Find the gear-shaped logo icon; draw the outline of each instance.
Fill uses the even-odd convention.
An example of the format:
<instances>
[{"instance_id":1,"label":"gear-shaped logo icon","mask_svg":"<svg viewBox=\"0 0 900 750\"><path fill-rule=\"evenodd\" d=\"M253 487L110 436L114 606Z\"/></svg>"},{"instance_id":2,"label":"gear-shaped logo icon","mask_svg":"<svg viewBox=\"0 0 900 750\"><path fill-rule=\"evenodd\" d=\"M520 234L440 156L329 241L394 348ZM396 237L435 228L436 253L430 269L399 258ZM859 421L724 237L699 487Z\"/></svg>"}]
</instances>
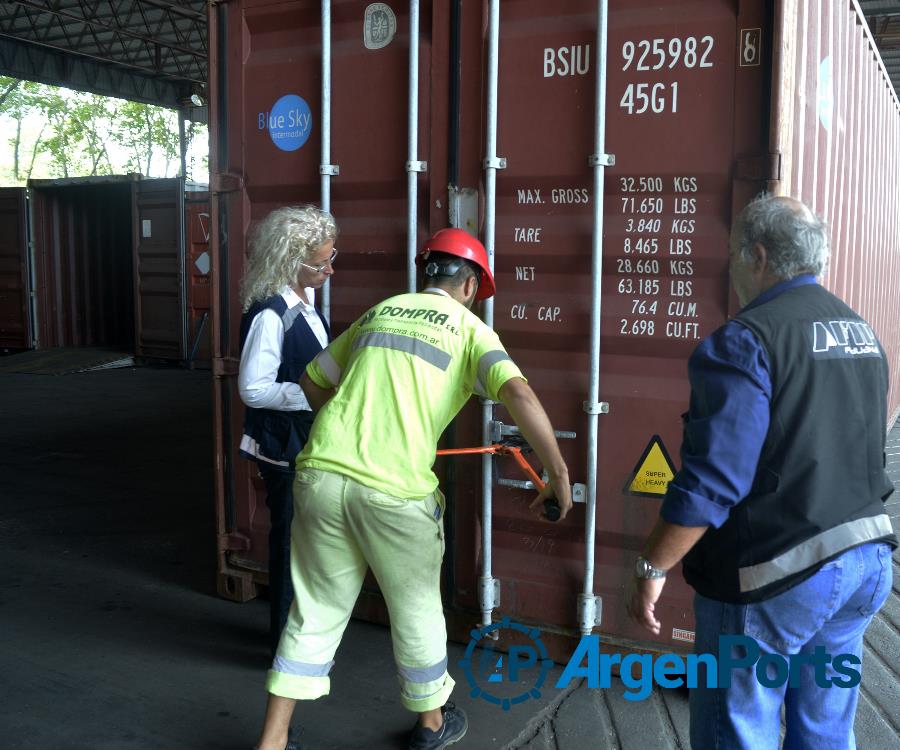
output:
<instances>
[{"instance_id":1,"label":"gear-shaped logo icon","mask_svg":"<svg viewBox=\"0 0 900 750\"><path fill-rule=\"evenodd\" d=\"M546 648L541 639L539 629L513 622L506 616L501 621L472 631L465 655L460 663L471 689L469 694L474 698L480 698L507 711L513 706L531 699L541 698L541 689L554 663L548 656ZM492 634L503 630L511 630L523 634L529 639L529 643L510 646L508 654L498 654L493 651ZM504 683L512 685L518 690L522 685L528 685L529 680L520 678L521 672L527 672L536 675L531 686L507 696L496 694L496 686ZM482 645L482 651L476 654L475 648Z\"/></svg>"}]
</instances>

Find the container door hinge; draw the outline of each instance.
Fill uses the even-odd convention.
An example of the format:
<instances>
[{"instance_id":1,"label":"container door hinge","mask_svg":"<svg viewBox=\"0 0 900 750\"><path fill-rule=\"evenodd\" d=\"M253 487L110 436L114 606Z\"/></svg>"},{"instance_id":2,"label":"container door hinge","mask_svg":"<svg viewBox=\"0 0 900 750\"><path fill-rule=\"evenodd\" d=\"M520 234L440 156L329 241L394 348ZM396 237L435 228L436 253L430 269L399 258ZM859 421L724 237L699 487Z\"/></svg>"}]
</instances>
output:
<instances>
[{"instance_id":1,"label":"container door hinge","mask_svg":"<svg viewBox=\"0 0 900 750\"><path fill-rule=\"evenodd\" d=\"M501 584L500 580L489 576L483 576L479 578L479 601L481 610L484 611L499 607L501 599Z\"/></svg>"},{"instance_id":2,"label":"container door hinge","mask_svg":"<svg viewBox=\"0 0 900 750\"><path fill-rule=\"evenodd\" d=\"M588 414L605 414L609 413L609 402L596 402L592 403L588 401L583 401L583 410Z\"/></svg>"},{"instance_id":3,"label":"container door hinge","mask_svg":"<svg viewBox=\"0 0 900 750\"><path fill-rule=\"evenodd\" d=\"M448 191L449 224L453 227L462 229L477 237L478 227L478 192L473 188L461 188L450 184Z\"/></svg>"},{"instance_id":4,"label":"container door hinge","mask_svg":"<svg viewBox=\"0 0 900 750\"><path fill-rule=\"evenodd\" d=\"M224 172L222 173L213 173L210 175L211 181L210 187L213 194L218 194L236 192L243 189L243 176L231 173Z\"/></svg>"},{"instance_id":5,"label":"container door hinge","mask_svg":"<svg viewBox=\"0 0 900 750\"><path fill-rule=\"evenodd\" d=\"M736 160L736 172L735 177L742 180L757 181L781 181L781 173L782 154L778 152L740 158Z\"/></svg>"},{"instance_id":6,"label":"container door hinge","mask_svg":"<svg viewBox=\"0 0 900 750\"><path fill-rule=\"evenodd\" d=\"M212 359L213 376L218 377L230 377L237 376L239 372L240 360L233 357L218 357Z\"/></svg>"},{"instance_id":7,"label":"container door hinge","mask_svg":"<svg viewBox=\"0 0 900 750\"><path fill-rule=\"evenodd\" d=\"M218 535L218 551L245 551L250 549L250 539L246 536L239 533L233 532Z\"/></svg>"},{"instance_id":8,"label":"container door hinge","mask_svg":"<svg viewBox=\"0 0 900 750\"><path fill-rule=\"evenodd\" d=\"M603 153L601 154L591 154L588 158L588 162L589 166L594 167L598 166L611 167L615 165L615 155Z\"/></svg>"},{"instance_id":9,"label":"container door hinge","mask_svg":"<svg viewBox=\"0 0 900 750\"><path fill-rule=\"evenodd\" d=\"M580 631L582 635L590 633L595 626L601 625L602 619L602 600L600 596L588 595L581 593L578 598L578 618Z\"/></svg>"}]
</instances>

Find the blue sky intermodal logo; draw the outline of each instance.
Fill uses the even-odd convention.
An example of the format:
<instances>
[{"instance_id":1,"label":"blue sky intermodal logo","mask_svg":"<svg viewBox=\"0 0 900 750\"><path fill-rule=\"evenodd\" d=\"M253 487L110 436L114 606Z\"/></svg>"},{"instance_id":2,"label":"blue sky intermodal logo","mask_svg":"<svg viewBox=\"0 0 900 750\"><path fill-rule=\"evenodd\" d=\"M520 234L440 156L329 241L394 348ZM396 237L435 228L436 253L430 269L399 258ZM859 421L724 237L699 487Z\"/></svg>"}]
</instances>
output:
<instances>
[{"instance_id":1,"label":"blue sky intermodal logo","mask_svg":"<svg viewBox=\"0 0 900 750\"><path fill-rule=\"evenodd\" d=\"M609 688L613 684L613 667L618 667L619 676L625 687L624 698L630 701L640 701L649 697L655 684L665 688L705 686L709 688L726 688L730 686L733 670L753 669L757 680L763 687L800 686L802 668L811 668L815 684L822 688L851 688L859 685L861 660L856 655L848 653L831 656L820 646L810 653L785 656L764 651L755 639L744 635L724 635L719 637L717 652L696 654L605 653L600 651L601 639L596 633L582 637L555 685L556 689L565 689L573 680L584 679L589 688ZM541 696L541 689L553 665L540 638L540 630L505 619L473 632L464 659L460 662L471 688L471 694L508 710L513 705ZM510 646L508 654L494 652L491 635L503 629L526 635L529 643Z\"/></svg>"}]
</instances>

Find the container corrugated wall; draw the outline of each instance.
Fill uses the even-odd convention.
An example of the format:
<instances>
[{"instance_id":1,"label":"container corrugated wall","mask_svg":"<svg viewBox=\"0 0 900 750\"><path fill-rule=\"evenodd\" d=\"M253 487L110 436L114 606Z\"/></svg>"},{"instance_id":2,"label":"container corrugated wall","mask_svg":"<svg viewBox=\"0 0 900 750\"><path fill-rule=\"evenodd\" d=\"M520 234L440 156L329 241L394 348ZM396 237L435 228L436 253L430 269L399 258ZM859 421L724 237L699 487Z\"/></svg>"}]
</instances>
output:
<instances>
[{"instance_id":1,"label":"container corrugated wall","mask_svg":"<svg viewBox=\"0 0 900 750\"><path fill-rule=\"evenodd\" d=\"M856 158L855 134L872 128L878 111L892 128L888 107L872 98L879 86L860 28L816 17L819 7L786 3L774 17L767 2L653 2L621 0L610 5L606 150L617 158L605 176L600 396L611 408L601 419L594 590L604 600L601 632L614 641L666 649L689 648L692 626L689 588L673 574L660 605L668 628L653 642L626 619L621 594L638 549L657 515L669 455L676 465L688 392L685 361L696 343L736 310L727 275L727 240L733 217L754 194L792 176L848 217L839 223L847 248L880 241L857 215L864 203L839 198L877 178L879 160ZM552 6L536 0L502 1L500 23L498 154L507 160L497 179L495 327L546 405L556 428L577 433L561 446L575 482L585 482L591 241L593 200L589 157L594 149L597 2L578 0ZM243 408L236 394L238 297L249 226L277 205L319 200L321 24L320 3L246 0L212 8L213 250L220 592L245 599L265 577L267 515L253 467L237 456ZM374 301L405 288L406 146L408 19L399 6L372 27L365 2L335 2L332 15L332 162L341 168L332 181L331 205L340 226L340 255L331 288L333 327L337 334ZM462 3L456 27L451 1L429 3L421 22L419 148L429 170L418 178L417 239L449 223L449 208L464 227L483 221L487 3ZM558 526L537 522L525 511L531 492L494 485L493 573L502 583L500 614L540 624L560 654L577 628L576 603L584 567L584 505ZM481 493L478 460L455 459L438 463L450 501L445 588L452 632L463 638L477 618ZM816 100L793 102L794 85L814 91L820 65L797 63L835 44L834 67L866 81L870 97L855 109L847 139L775 125L779 148L770 143L770 93L778 111L816 112ZM848 275L846 295L879 325L889 313L873 306L898 254L887 237L876 275L859 262ZM447 440L461 446L481 443L480 409L474 403L461 414ZM367 585L357 611L372 620L385 618L378 595ZM892 182L882 173L885 209L897 206L896 170ZM496 462L497 478L517 478L512 463ZM848 266L840 254L828 282L833 287ZM897 331L879 330L895 358ZM772 74L773 42L783 53ZM783 17L789 41L774 34ZM510 422L501 406L493 418Z\"/></svg>"},{"instance_id":2,"label":"container corrugated wall","mask_svg":"<svg viewBox=\"0 0 900 750\"><path fill-rule=\"evenodd\" d=\"M900 409L900 294L897 287L900 272L900 105L857 4L849 1L795 0L777 4L780 33L776 46L776 69L781 71L780 84L775 93L780 106L773 111L772 151L781 154L781 174L769 186L778 193L801 198L832 226L832 261L823 283L870 321L887 351L893 380L889 400L892 419Z\"/></svg>"},{"instance_id":3,"label":"container corrugated wall","mask_svg":"<svg viewBox=\"0 0 900 750\"><path fill-rule=\"evenodd\" d=\"M185 278L185 226L184 181L179 178L167 178L135 181L133 211L134 220L133 233L135 309L135 354L142 357L172 360L183 360L187 358L187 296Z\"/></svg>"},{"instance_id":4,"label":"container corrugated wall","mask_svg":"<svg viewBox=\"0 0 900 750\"><path fill-rule=\"evenodd\" d=\"M187 285L186 295L189 339L189 358L194 365L208 367L211 360L211 323L209 319L211 306L210 271L211 264L210 251L210 217L209 196L207 192L189 192L185 194L186 262L185 276Z\"/></svg>"},{"instance_id":5,"label":"container corrugated wall","mask_svg":"<svg viewBox=\"0 0 900 750\"><path fill-rule=\"evenodd\" d=\"M0 349L27 349L33 346L30 322L30 297L26 192L24 188L0 188Z\"/></svg>"},{"instance_id":6,"label":"container corrugated wall","mask_svg":"<svg viewBox=\"0 0 900 750\"><path fill-rule=\"evenodd\" d=\"M34 181L30 182L35 250L35 293L37 301L38 343L39 348L95 346L134 350L134 305L132 251L132 180L128 178L105 178L93 181Z\"/></svg>"}]
</instances>

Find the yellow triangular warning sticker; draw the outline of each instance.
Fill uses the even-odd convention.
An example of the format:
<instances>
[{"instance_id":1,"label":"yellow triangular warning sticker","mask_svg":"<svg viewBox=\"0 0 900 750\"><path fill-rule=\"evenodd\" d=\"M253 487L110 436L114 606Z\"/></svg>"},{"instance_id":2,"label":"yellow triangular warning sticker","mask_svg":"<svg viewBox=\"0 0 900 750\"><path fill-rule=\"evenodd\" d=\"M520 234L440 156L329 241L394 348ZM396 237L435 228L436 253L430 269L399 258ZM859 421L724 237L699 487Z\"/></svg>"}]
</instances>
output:
<instances>
[{"instance_id":1,"label":"yellow triangular warning sticker","mask_svg":"<svg viewBox=\"0 0 900 750\"><path fill-rule=\"evenodd\" d=\"M675 469L670 457L658 435L653 435L651 439L625 485L624 490L626 494L643 496L658 497L665 495L668 483L674 478Z\"/></svg>"}]
</instances>

